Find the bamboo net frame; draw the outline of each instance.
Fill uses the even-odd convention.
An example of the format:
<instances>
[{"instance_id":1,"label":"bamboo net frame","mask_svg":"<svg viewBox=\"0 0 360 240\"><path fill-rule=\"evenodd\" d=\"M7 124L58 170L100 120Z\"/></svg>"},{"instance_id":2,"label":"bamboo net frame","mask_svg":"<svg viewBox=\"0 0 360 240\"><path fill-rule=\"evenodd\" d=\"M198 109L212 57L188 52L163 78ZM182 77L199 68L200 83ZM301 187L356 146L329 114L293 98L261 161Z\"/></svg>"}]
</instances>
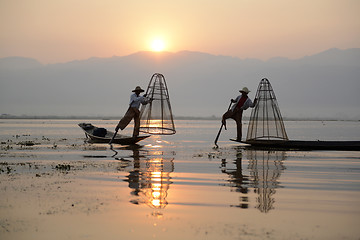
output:
<instances>
[{"instance_id":1,"label":"bamboo net frame","mask_svg":"<svg viewBox=\"0 0 360 240\"><path fill-rule=\"evenodd\" d=\"M140 112L140 131L146 133L157 135L171 135L176 133L172 112L171 108L169 95L167 85L165 79L163 75L159 73L154 73L149 83L148 87L146 91L146 95L151 101L147 104L142 106Z\"/></svg>"},{"instance_id":2,"label":"bamboo net frame","mask_svg":"<svg viewBox=\"0 0 360 240\"><path fill-rule=\"evenodd\" d=\"M248 128L247 137L246 141L259 140L288 140L288 138L278 104L276 99L275 94L270 83L268 79L263 78L260 83L257 90L255 97L258 101L256 105L252 110Z\"/></svg>"}]
</instances>

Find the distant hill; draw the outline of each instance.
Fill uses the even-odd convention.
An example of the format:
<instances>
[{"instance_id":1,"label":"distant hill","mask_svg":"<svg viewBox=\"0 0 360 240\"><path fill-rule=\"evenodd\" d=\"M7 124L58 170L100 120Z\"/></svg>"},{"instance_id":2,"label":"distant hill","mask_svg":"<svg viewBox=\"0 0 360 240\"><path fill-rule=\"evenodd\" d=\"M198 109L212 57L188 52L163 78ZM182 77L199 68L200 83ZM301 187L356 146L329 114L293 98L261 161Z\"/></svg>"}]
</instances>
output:
<instances>
[{"instance_id":1,"label":"distant hill","mask_svg":"<svg viewBox=\"0 0 360 240\"><path fill-rule=\"evenodd\" d=\"M359 61L360 49L357 48L342 50L335 48L333 48L328 50L311 56L307 56L303 58L298 60L298 62L300 62L304 64L308 64L320 66L359 66Z\"/></svg>"},{"instance_id":2,"label":"distant hill","mask_svg":"<svg viewBox=\"0 0 360 240\"><path fill-rule=\"evenodd\" d=\"M43 66L41 63L34 59L21 57L8 57L6 58L0 58L0 71L3 70L3 71L12 70L18 70L31 69L38 68Z\"/></svg>"},{"instance_id":3,"label":"distant hill","mask_svg":"<svg viewBox=\"0 0 360 240\"><path fill-rule=\"evenodd\" d=\"M138 84L145 89L152 75L157 72L164 74L169 88L170 98L174 114L178 116L193 116L197 117L220 116L226 109L230 100L239 94L238 90L245 86L252 90L249 97L253 98L260 80L266 76L273 86L283 117L360 119L360 76L360 49L330 49L326 51L299 59L274 58L267 61L255 59L242 59L234 57L213 55L199 52L183 51L175 53L165 52L158 53L150 52L138 52L127 56L106 58L93 58L62 63L43 65L34 59L14 57L0 59L0 114L99 116L121 116L126 111L131 91ZM250 115L250 109L244 115Z\"/></svg>"}]
</instances>

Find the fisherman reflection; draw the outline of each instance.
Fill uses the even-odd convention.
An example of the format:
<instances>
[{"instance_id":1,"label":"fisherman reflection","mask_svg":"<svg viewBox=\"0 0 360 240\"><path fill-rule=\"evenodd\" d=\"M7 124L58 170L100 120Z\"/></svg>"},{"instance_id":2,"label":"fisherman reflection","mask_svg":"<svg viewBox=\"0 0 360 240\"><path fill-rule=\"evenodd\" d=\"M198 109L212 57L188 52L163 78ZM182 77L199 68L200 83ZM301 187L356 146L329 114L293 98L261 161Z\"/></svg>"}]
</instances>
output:
<instances>
[{"instance_id":1,"label":"fisherman reflection","mask_svg":"<svg viewBox=\"0 0 360 240\"><path fill-rule=\"evenodd\" d=\"M156 154L149 159L147 158L142 158L138 155L134 155L134 168L130 171L126 181L129 182L129 186L132 190L131 195L137 196L129 202L136 204L146 204L150 207L157 210L165 208L168 203L166 199L168 190L171 183L170 173L174 171L174 166L173 159L164 159L162 155L157 155L160 153L154 153Z\"/></svg>"},{"instance_id":2,"label":"fisherman reflection","mask_svg":"<svg viewBox=\"0 0 360 240\"><path fill-rule=\"evenodd\" d=\"M124 180L128 182L129 182L129 186L131 189L135 189L130 193L133 195L138 196L140 191L139 177L140 175L140 152L135 150L133 155L134 161L134 165L133 170L129 171L129 175L127 176L127 180Z\"/></svg>"},{"instance_id":3,"label":"fisherman reflection","mask_svg":"<svg viewBox=\"0 0 360 240\"><path fill-rule=\"evenodd\" d=\"M247 195L249 190L248 189L249 177L245 175L243 175L242 162L242 153L240 148L237 152L237 154L236 158L232 163L232 164L229 168L229 163L225 160L227 159L222 159L222 163L221 166L222 172L227 174L229 175L228 184L224 184L230 187L232 192L233 191L238 192L242 194L240 198L239 197L240 203L237 205L231 205L231 207L246 208L248 208L249 204L248 203L248 199ZM235 168L233 167L232 166L235 165Z\"/></svg>"},{"instance_id":4,"label":"fisherman reflection","mask_svg":"<svg viewBox=\"0 0 360 240\"><path fill-rule=\"evenodd\" d=\"M132 161L128 159L139 159L140 155L140 149L143 147L139 145L133 145L125 147L119 148L121 149L115 149L111 144L110 146L110 151L111 149L114 153L111 157L119 161L117 168L118 171L126 171L130 168L132 168L131 163ZM130 150L134 153L132 155L126 156L119 156L119 151L127 151L125 150Z\"/></svg>"},{"instance_id":5,"label":"fisherman reflection","mask_svg":"<svg viewBox=\"0 0 360 240\"><path fill-rule=\"evenodd\" d=\"M246 153L249 160L249 164L248 168L250 172L250 178L251 182L250 186L254 188L254 192L258 195L256 199L256 208L262 212L266 213L273 209L275 201L274 195L277 191L274 189L281 187L279 181L280 176L282 172L286 169L282 161L286 159L286 151L273 151L251 150L247 150Z\"/></svg>"}]
</instances>

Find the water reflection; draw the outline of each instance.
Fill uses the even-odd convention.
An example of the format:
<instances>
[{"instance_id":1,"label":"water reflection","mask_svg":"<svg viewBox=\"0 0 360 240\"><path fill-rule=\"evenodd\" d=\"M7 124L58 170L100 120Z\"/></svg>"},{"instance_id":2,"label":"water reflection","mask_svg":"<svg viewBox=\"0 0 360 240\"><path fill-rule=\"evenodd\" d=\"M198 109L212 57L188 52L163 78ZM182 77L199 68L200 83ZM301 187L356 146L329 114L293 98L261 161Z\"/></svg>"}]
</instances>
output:
<instances>
[{"instance_id":1,"label":"water reflection","mask_svg":"<svg viewBox=\"0 0 360 240\"><path fill-rule=\"evenodd\" d=\"M232 207L247 208L249 207L249 198L248 193L252 188L256 194L256 203L255 208L259 209L262 212L266 213L273 209L274 209L275 197L274 197L277 188L281 187L279 180L282 172L286 169L283 162L286 158L286 151L271 151L251 150L237 149L236 159L232 161L234 167L228 166L230 164L224 159L222 160L221 171L229 175L228 184L225 185L229 186L233 191L239 192L241 195L239 199L240 203L236 205L231 205ZM248 175L244 174L243 167L242 168L243 155L248 161Z\"/></svg>"},{"instance_id":2,"label":"water reflection","mask_svg":"<svg viewBox=\"0 0 360 240\"><path fill-rule=\"evenodd\" d=\"M286 169L282 162L286 159L286 151L265 151L247 150L245 152L249 161L248 169L249 169L251 181L251 185L254 189L254 192L258 195L256 199L256 208L263 212L267 213L272 209L274 209L274 205L275 201L274 195L276 192L276 188L281 187L279 180L281 173Z\"/></svg>"},{"instance_id":3,"label":"water reflection","mask_svg":"<svg viewBox=\"0 0 360 240\"><path fill-rule=\"evenodd\" d=\"M231 187L231 191L233 191L241 193L240 202L238 205L231 205L231 207L248 208L249 204L248 203L248 198L247 194L249 190L249 176L247 176L243 174L242 163L242 153L238 151L236 159L231 162L235 166L233 167L229 166L229 165L226 160L227 159L222 159L221 168L223 173L224 173L228 174L229 180L228 178L228 183L224 185Z\"/></svg>"},{"instance_id":4,"label":"water reflection","mask_svg":"<svg viewBox=\"0 0 360 240\"><path fill-rule=\"evenodd\" d=\"M135 196L130 202L134 204L145 204L156 210L153 214L157 215L161 214L158 210L165 208L168 203L166 199L168 190L171 183L171 178L170 174L174 171L174 167L173 158L169 159L164 158L163 152L159 151L148 152L146 158L140 156L139 151L134 150L134 167L129 173L126 180L129 184L129 186L132 190L131 195Z\"/></svg>"}]
</instances>

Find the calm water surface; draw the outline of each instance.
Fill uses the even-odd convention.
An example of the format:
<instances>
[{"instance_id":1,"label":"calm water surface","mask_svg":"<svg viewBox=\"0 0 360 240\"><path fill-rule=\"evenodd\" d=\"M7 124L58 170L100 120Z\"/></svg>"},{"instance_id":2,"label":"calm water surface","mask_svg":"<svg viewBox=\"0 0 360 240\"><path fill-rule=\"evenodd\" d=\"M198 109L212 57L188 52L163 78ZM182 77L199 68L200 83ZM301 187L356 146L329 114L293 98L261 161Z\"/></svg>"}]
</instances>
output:
<instances>
[{"instance_id":1,"label":"calm water surface","mask_svg":"<svg viewBox=\"0 0 360 240\"><path fill-rule=\"evenodd\" d=\"M177 134L170 136L153 136L141 142L141 146L128 148L116 145L113 152L107 144L84 144L85 136L78 126L79 120L0 120L1 162L0 239L83 239L289 239L360 239L360 151L265 151L249 149L228 140L235 136L235 125L229 122L227 131L223 131L218 143L220 148L214 149L214 139L220 126L219 121L176 121ZM309 140L360 140L360 121L286 121L285 126L290 139ZM117 122L111 120L85 120L97 126L113 130ZM19 143L31 140L35 145L29 146ZM124 131L131 135L132 126ZM247 127L246 121L243 127L245 136Z\"/></svg>"}]
</instances>

